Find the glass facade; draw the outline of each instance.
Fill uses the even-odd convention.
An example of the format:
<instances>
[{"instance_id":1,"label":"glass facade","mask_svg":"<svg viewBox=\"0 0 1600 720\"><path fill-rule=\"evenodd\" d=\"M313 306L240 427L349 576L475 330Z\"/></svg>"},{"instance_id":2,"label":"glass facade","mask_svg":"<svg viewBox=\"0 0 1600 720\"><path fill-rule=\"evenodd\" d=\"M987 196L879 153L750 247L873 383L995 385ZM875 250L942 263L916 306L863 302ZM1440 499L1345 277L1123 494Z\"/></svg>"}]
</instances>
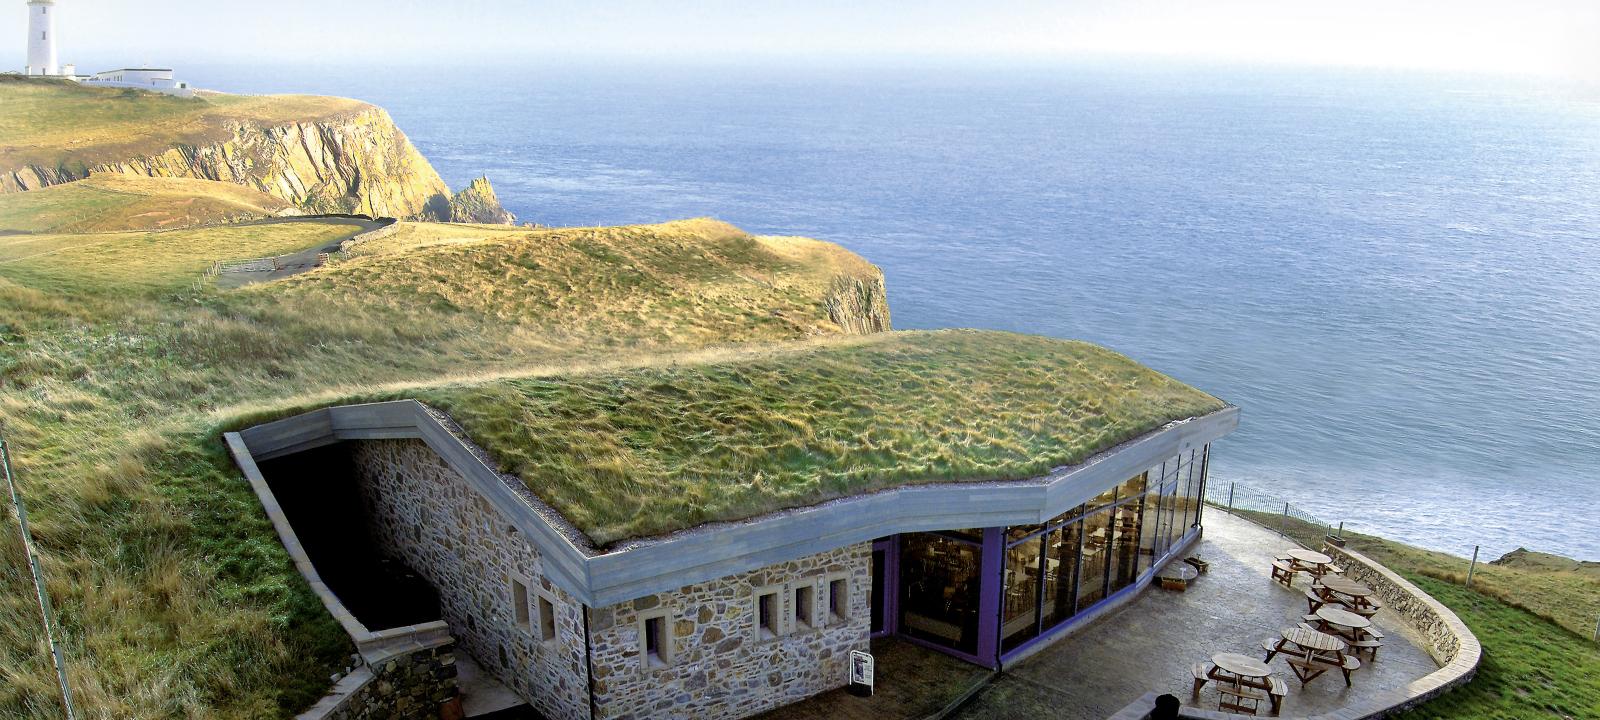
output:
<instances>
[{"instance_id":1,"label":"glass facade","mask_svg":"<svg viewBox=\"0 0 1600 720\"><path fill-rule=\"evenodd\" d=\"M916 533L901 536L900 563L900 606L899 629L904 635L969 655L977 653L980 628L980 576L982 543L962 534Z\"/></svg>"},{"instance_id":2,"label":"glass facade","mask_svg":"<svg viewBox=\"0 0 1600 720\"><path fill-rule=\"evenodd\" d=\"M875 584L898 589L895 633L970 657L996 649L1002 656L1047 633L1150 575L1200 522L1208 447L1167 460L1045 523L996 529L989 535L974 529L901 535L897 540L898 566L874 554L875 577L883 566L898 567L898 578L875 579ZM993 543L993 554L985 554L985 542ZM874 604L877 609L880 597L875 586ZM985 596L992 602L979 611Z\"/></svg>"}]
</instances>

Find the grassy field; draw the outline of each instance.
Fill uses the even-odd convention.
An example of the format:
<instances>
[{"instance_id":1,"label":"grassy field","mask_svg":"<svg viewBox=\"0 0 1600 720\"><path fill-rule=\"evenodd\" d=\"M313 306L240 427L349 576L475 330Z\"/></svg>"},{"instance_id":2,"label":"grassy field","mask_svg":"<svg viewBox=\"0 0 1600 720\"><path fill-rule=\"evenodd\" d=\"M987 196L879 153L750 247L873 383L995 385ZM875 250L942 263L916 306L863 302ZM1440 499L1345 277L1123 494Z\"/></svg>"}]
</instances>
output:
<instances>
[{"instance_id":1,"label":"grassy field","mask_svg":"<svg viewBox=\"0 0 1600 720\"><path fill-rule=\"evenodd\" d=\"M244 186L221 182L174 178L150 178L111 174L97 174L88 179L28 192L0 194L0 232L59 233L87 233L112 231L174 229L269 217L289 204Z\"/></svg>"},{"instance_id":2,"label":"grassy field","mask_svg":"<svg viewBox=\"0 0 1600 720\"><path fill-rule=\"evenodd\" d=\"M388 326L398 325L397 307L413 318L429 318L412 331L451 331L465 323L477 325L480 337L516 333L535 326L539 341L569 347L619 348L643 343L669 346L748 341L837 332L819 304L832 279L841 273L874 278L876 269L835 245L815 241L758 239L720 221L692 220L645 227L532 230L494 226L407 224L390 237L357 246L354 257L323 273L303 276L250 293L263 306L339 307L342 315Z\"/></svg>"},{"instance_id":3,"label":"grassy field","mask_svg":"<svg viewBox=\"0 0 1600 720\"><path fill-rule=\"evenodd\" d=\"M132 288L160 289L195 281L216 260L242 259L282 254L327 242L352 232L352 225L332 222L298 222L294 223L245 226L218 226L161 232L13 235L0 236L0 268L6 278L37 288L83 288L86 295L98 290L111 294L125 293Z\"/></svg>"},{"instance_id":4,"label":"grassy field","mask_svg":"<svg viewBox=\"0 0 1600 720\"><path fill-rule=\"evenodd\" d=\"M65 81L0 75L0 169L35 164L54 166L60 161L78 165L162 153L177 143L195 144L227 138L230 120L271 124L316 120L357 111L368 106L355 100L312 96L269 96L209 95L187 99L129 89L92 88Z\"/></svg>"},{"instance_id":5,"label":"grassy field","mask_svg":"<svg viewBox=\"0 0 1600 720\"><path fill-rule=\"evenodd\" d=\"M75 694L89 718L280 718L319 697L352 649L293 569L253 496L217 442L222 419L243 409L470 378L649 361L664 352L737 354L738 349L703 348L710 331L753 343L808 338L830 332L822 297L831 271L852 265L844 250L812 243L817 259L717 224L685 223L623 230L536 231L465 226L410 226L352 259L285 282L226 292L196 280L209 260L255 256L316 241L317 226L209 228L158 233L10 236L0 240L0 410L63 629ZM0 718L59 718L53 675L38 643L36 614L14 531L2 531L0 614ZM648 279L618 287L602 314L587 316L578 302L547 315L551 297L589 291L580 268L603 262L606 273ZM417 303L415 291L451 278L483 295Z\"/></svg>"},{"instance_id":6,"label":"grassy field","mask_svg":"<svg viewBox=\"0 0 1600 720\"><path fill-rule=\"evenodd\" d=\"M1423 720L1571 720L1600 717L1600 647L1520 608L1513 607L1495 598L1438 579L1407 573L1413 582L1452 609L1470 627L1485 649L1477 676L1471 683L1401 717Z\"/></svg>"}]
</instances>

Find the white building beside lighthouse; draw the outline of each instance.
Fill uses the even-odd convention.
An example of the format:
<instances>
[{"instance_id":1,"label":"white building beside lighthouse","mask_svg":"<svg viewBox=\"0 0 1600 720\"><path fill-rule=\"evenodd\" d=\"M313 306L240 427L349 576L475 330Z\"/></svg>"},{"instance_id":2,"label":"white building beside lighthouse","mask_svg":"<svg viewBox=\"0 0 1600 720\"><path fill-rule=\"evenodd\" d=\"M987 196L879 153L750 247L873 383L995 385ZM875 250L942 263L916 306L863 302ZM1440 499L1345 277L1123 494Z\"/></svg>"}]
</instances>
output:
<instances>
[{"instance_id":1,"label":"white building beside lighthouse","mask_svg":"<svg viewBox=\"0 0 1600 720\"><path fill-rule=\"evenodd\" d=\"M78 76L75 65L59 65L56 46L56 0L26 0L29 15L26 75L56 77L76 81L91 86L139 89L190 98L196 93L187 83L176 80L171 68L130 67L96 73L89 77Z\"/></svg>"},{"instance_id":2,"label":"white building beside lighthouse","mask_svg":"<svg viewBox=\"0 0 1600 720\"><path fill-rule=\"evenodd\" d=\"M59 74L59 68L56 48L55 13L55 0L27 0L29 16L28 29L29 33L27 63L25 74L54 76Z\"/></svg>"}]
</instances>

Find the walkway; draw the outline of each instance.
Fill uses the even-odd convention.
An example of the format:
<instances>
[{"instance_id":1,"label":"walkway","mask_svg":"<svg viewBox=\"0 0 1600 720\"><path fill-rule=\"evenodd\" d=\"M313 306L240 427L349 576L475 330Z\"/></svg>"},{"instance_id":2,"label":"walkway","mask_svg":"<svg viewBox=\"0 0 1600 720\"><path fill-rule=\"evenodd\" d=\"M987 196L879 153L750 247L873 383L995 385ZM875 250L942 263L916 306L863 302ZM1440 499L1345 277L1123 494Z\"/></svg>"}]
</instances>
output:
<instances>
[{"instance_id":1,"label":"walkway","mask_svg":"<svg viewBox=\"0 0 1600 720\"><path fill-rule=\"evenodd\" d=\"M250 284L275 280L302 273L319 266L318 259L319 254L337 252L343 243L356 235L387 226L388 222L353 218L314 216L278 218L240 223L238 225L258 225L298 223L345 224L352 226L351 231L336 238L295 252L277 257L278 268L272 271L223 273L217 277L217 286L225 288L235 288Z\"/></svg>"},{"instance_id":2,"label":"walkway","mask_svg":"<svg viewBox=\"0 0 1600 720\"><path fill-rule=\"evenodd\" d=\"M1205 535L1197 553L1210 563L1210 571L1181 593L1152 587L1124 609L1089 626L1009 669L952 717L964 720L1049 717L1067 720L1102 720L1150 690L1174 694L1187 704L1217 710L1215 683L1208 684L1197 697L1191 696L1191 666L1223 651L1263 657L1260 641L1298 623L1308 608L1303 594L1310 581L1302 574L1291 591L1272 581L1268 569L1273 553L1293 545L1273 532L1210 507L1205 514ZM1364 666L1353 674L1353 687L1347 689L1338 673L1323 674L1303 689L1280 658L1270 665L1291 687L1282 712L1299 716L1336 710L1358 699L1403 686L1436 670L1421 638L1387 609L1373 619L1387 637L1375 663L1362 656Z\"/></svg>"}]
</instances>

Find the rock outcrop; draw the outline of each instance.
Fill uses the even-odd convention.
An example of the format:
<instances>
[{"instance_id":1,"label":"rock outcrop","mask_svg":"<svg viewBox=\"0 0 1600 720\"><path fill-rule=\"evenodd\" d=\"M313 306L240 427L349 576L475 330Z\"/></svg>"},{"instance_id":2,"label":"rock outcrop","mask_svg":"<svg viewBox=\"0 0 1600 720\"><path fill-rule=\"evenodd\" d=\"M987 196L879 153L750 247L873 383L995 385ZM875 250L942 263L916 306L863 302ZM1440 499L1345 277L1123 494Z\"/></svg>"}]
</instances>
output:
<instances>
[{"instance_id":1,"label":"rock outcrop","mask_svg":"<svg viewBox=\"0 0 1600 720\"><path fill-rule=\"evenodd\" d=\"M364 105L357 111L320 120L268 125L230 120L225 139L201 144L176 143L160 154L94 163L75 162L69 155L54 166L33 165L0 170L0 192L28 190L83 179L93 172L227 181L253 187L311 212L341 212L405 218L449 219L453 213L448 186L382 108Z\"/></svg>"},{"instance_id":2,"label":"rock outcrop","mask_svg":"<svg viewBox=\"0 0 1600 720\"><path fill-rule=\"evenodd\" d=\"M862 277L858 275L838 275L833 278L824 301L830 318L848 334L866 334L890 331L890 314L883 275L879 271L875 277Z\"/></svg>"},{"instance_id":3,"label":"rock outcrop","mask_svg":"<svg viewBox=\"0 0 1600 720\"><path fill-rule=\"evenodd\" d=\"M453 196L450 201L450 213L448 218L443 218L452 222L484 224L514 224L517 218L501 205L494 190L487 177L480 177L472 181L469 186Z\"/></svg>"}]
</instances>

